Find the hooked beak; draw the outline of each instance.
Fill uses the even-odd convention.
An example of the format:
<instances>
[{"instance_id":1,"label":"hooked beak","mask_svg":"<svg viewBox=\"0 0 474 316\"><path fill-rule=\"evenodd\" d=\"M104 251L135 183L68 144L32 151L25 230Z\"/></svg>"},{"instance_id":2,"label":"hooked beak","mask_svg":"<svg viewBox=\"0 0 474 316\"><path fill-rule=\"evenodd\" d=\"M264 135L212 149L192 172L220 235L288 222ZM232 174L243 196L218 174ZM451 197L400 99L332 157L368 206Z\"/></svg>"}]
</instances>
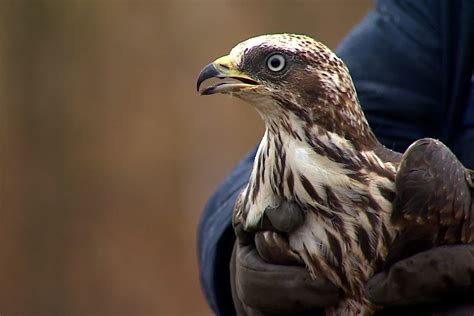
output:
<instances>
[{"instance_id":1,"label":"hooked beak","mask_svg":"<svg viewBox=\"0 0 474 316\"><path fill-rule=\"evenodd\" d=\"M236 92L241 90L258 86L258 82L257 82L244 73L238 70L232 60L229 56L224 56L214 61L213 63L209 64L201 71L197 80L197 91L202 95L208 95L218 93L225 93ZM201 84L205 81L212 78L223 79L201 90L200 91Z\"/></svg>"}]
</instances>

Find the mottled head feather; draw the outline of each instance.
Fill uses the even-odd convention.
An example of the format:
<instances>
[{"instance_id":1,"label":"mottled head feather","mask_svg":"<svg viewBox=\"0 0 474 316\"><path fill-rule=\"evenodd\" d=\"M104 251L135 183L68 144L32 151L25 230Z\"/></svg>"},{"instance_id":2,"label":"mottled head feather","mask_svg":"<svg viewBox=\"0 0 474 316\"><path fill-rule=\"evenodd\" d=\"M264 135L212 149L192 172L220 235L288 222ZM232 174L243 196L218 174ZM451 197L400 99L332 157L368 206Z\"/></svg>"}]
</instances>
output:
<instances>
[{"instance_id":1,"label":"mottled head feather","mask_svg":"<svg viewBox=\"0 0 474 316\"><path fill-rule=\"evenodd\" d=\"M319 127L323 132L332 132L352 141L363 147L372 145L376 142L359 104L354 86L348 70L343 61L339 58L325 45L307 36L292 34L274 34L258 36L240 43L231 50L230 56L234 61L239 70L247 74L261 84L260 88L244 91L236 95L253 103L264 119L268 127L274 124L281 126L286 125L288 116L296 116L302 124ZM272 74L265 68L267 57L278 52L286 57L287 67L282 73Z\"/></svg>"},{"instance_id":2,"label":"mottled head feather","mask_svg":"<svg viewBox=\"0 0 474 316\"><path fill-rule=\"evenodd\" d=\"M316 45L322 45L322 44L309 37L304 35L290 34L272 34L270 35L263 35L249 39L240 43L232 49L230 55L236 59L236 60L240 59L242 54L247 50L252 49L256 47L277 47L283 50L294 53L304 53L305 51L309 51Z\"/></svg>"}]
</instances>

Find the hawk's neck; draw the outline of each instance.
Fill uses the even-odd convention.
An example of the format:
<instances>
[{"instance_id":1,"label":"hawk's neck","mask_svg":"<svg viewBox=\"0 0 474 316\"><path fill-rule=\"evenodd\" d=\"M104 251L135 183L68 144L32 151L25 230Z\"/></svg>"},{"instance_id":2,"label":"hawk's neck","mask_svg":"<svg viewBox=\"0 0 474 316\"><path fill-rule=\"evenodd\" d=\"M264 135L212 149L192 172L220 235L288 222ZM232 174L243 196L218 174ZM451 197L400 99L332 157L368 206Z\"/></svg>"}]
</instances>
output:
<instances>
[{"instance_id":1,"label":"hawk's neck","mask_svg":"<svg viewBox=\"0 0 474 316\"><path fill-rule=\"evenodd\" d=\"M385 159L392 156L386 154L386 149L376 141L372 143L357 143L338 134L327 130L317 125L308 126L283 121L266 124L267 128L258 150L248 187L244 193L244 207L246 211L253 210L247 221L248 227L258 222L266 207L275 207L284 199L298 202L302 204L309 204L315 201L319 205L327 205L336 196L339 200L350 202L354 195L363 196L368 195L371 190L386 196L383 200L373 202L388 211L390 207L388 202L393 194L393 186L397 163Z\"/></svg>"}]
</instances>

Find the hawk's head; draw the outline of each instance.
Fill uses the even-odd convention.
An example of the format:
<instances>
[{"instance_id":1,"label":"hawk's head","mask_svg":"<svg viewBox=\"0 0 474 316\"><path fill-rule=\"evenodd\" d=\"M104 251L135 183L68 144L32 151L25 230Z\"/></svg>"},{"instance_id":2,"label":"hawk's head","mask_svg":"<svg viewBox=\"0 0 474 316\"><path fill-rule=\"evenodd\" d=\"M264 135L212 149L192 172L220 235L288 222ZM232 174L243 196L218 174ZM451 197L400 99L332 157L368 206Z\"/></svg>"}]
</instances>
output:
<instances>
[{"instance_id":1,"label":"hawk's head","mask_svg":"<svg viewBox=\"0 0 474 316\"><path fill-rule=\"evenodd\" d=\"M297 124L316 125L329 132L334 132L347 138L348 135L366 137L366 133L371 133L360 107L352 81L346 66L329 48L307 36L290 34L274 34L261 36L249 39L235 46L228 55L217 59L202 70L197 81L197 87L201 94L228 93L252 103L260 113L267 124L280 124L281 120L296 119ZM211 78L221 79L208 85L200 90L202 83Z\"/></svg>"}]
</instances>

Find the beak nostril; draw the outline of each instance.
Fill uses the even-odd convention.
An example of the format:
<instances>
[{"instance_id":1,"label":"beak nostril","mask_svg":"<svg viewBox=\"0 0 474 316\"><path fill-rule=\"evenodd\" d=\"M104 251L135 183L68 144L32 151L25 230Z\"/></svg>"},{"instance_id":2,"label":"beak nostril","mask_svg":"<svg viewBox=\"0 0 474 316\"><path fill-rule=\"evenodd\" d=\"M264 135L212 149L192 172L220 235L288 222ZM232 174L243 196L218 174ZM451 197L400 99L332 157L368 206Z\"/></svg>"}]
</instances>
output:
<instances>
[{"instance_id":1,"label":"beak nostril","mask_svg":"<svg viewBox=\"0 0 474 316\"><path fill-rule=\"evenodd\" d=\"M230 67L227 65L223 64L219 64L219 66L227 70L230 70Z\"/></svg>"}]
</instances>

